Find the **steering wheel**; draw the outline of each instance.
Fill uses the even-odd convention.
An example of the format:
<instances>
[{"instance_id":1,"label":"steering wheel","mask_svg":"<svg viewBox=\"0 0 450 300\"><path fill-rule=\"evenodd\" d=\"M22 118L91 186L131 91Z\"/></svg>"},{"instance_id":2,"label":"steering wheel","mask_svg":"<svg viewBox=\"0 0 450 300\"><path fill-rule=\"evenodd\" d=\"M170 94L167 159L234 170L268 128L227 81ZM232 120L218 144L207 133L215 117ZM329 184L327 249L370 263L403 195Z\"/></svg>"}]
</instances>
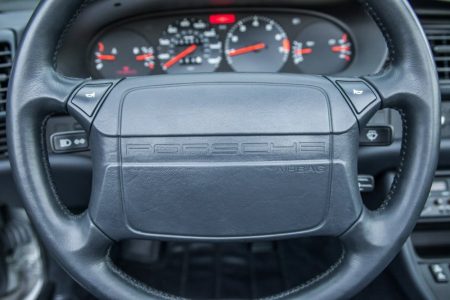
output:
<instances>
[{"instance_id":1,"label":"steering wheel","mask_svg":"<svg viewBox=\"0 0 450 300\"><path fill-rule=\"evenodd\" d=\"M396 255L414 227L430 188L438 158L440 123L440 92L432 55L418 21L406 0L365 0L359 1L373 17L383 32L389 47L389 60L381 73L358 78L339 78L303 75L257 74L211 74L128 78L116 81L67 78L55 71L55 58L68 26L91 1L42 0L35 12L24 35L12 74L8 105L8 139L12 169L26 209L44 244L71 276L93 294L102 298L128 299L175 298L136 281L115 266L109 256L109 249L114 242L126 239L194 240L214 242L259 240L309 236L331 236L340 238L344 250L342 256L325 272L300 286L273 297L304 299L345 299L351 297L375 278ZM59 199L50 174L45 138L45 122L54 114L69 112L88 131L93 163L93 185L89 207L82 215L72 215ZM391 108L399 111L403 121L403 138L398 171L390 191L379 209L372 212L363 206L357 183L357 154L360 129L379 108Z\"/></svg>"}]
</instances>

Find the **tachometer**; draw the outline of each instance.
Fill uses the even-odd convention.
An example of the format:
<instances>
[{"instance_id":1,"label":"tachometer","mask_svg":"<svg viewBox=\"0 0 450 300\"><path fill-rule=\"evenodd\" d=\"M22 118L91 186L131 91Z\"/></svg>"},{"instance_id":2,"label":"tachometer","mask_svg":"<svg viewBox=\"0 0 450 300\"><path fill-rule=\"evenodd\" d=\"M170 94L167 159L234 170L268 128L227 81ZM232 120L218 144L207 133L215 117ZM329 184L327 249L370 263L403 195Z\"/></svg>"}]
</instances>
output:
<instances>
[{"instance_id":1,"label":"tachometer","mask_svg":"<svg viewBox=\"0 0 450 300\"><path fill-rule=\"evenodd\" d=\"M111 32L100 38L95 45L92 55L92 66L98 78L117 78L133 76L148 75L154 70L154 52L153 47L149 46L145 38L134 31L122 30Z\"/></svg>"},{"instance_id":2,"label":"tachometer","mask_svg":"<svg viewBox=\"0 0 450 300\"><path fill-rule=\"evenodd\" d=\"M345 69L351 63L353 54L353 46L348 33L345 32L337 26L329 22L323 21L319 21L308 26L302 30L296 40L293 41L293 61L302 72L310 74L334 74Z\"/></svg>"},{"instance_id":3,"label":"tachometer","mask_svg":"<svg viewBox=\"0 0 450 300\"><path fill-rule=\"evenodd\" d=\"M217 68L221 61L222 45L214 28L210 28L208 23L202 20L185 18L170 25L163 33L159 40L158 54L158 58L161 64L161 68L168 73L187 73L212 72Z\"/></svg>"},{"instance_id":4,"label":"tachometer","mask_svg":"<svg viewBox=\"0 0 450 300\"><path fill-rule=\"evenodd\" d=\"M290 42L281 26L271 19L259 16L253 16L242 19L232 27L227 35L225 46L225 50L227 61L234 70L238 72L277 72L283 67L290 53Z\"/></svg>"}]
</instances>

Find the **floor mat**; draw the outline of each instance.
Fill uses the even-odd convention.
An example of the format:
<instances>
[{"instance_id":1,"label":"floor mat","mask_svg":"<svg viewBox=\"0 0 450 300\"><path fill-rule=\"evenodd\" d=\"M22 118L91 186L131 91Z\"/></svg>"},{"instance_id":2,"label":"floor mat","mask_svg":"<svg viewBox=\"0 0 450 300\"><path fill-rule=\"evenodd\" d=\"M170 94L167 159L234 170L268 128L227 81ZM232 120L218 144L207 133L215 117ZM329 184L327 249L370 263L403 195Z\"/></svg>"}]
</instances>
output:
<instances>
[{"instance_id":1,"label":"floor mat","mask_svg":"<svg viewBox=\"0 0 450 300\"><path fill-rule=\"evenodd\" d=\"M205 243L161 243L158 258L152 263L134 262L123 255L124 246L115 249L115 263L123 270L130 275L154 288L177 296L200 299L246 299L270 296L287 290L303 283L326 270L340 258L343 249L337 240L328 238L305 238L296 240L250 243L223 243L219 244Z\"/></svg>"}]
</instances>

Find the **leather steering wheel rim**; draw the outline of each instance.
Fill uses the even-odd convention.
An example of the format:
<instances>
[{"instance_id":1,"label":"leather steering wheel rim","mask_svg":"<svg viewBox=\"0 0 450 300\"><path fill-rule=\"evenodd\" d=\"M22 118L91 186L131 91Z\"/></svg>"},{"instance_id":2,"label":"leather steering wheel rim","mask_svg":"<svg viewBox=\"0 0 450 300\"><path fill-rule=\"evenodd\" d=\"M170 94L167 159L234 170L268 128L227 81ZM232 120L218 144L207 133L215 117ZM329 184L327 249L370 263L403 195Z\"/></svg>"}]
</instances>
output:
<instances>
[{"instance_id":1,"label":"leather steering wheel rim","mask_svg":"<svg viewBox=\"0 0 450 300\"><path fill-rule=\"evenodd\" d=\"M400 113L403 121L403 135L400 165L391 190L380 209L373 211L362 208L358 218L351 227L339 236L344 246L344 252L340 259L324 273L300 286L272 298L315 299L345 299L351 297L365 286L390 263L410 234L422 209L430 188L438 158L440 131L440 95L438 81L433 59L426 38L414 13L406 0L364 0L360 2L373 17L384 33L390 52L389 61L381 73L360 78L379 94L381 107L397 109ZM90 212L75 216L68 211L59 199L51 178L46 150L44 129L47 119L54 114L67 112L69 97L85 80L65 77L55 71L54 64L57 52L68 24L74 21L83 8L93 2L82 0L63 1L55 0L42 0L36 10L28 26L16 59L10 83L7 120L8 140L11 163L17 185L27 211L40 237L48 249L75 280L96 296L103 298L130 299L176 298L170 295L157 291L133 279L114 266L108 255L113 240L94 222Z\"/></svg>"}]
</instances>

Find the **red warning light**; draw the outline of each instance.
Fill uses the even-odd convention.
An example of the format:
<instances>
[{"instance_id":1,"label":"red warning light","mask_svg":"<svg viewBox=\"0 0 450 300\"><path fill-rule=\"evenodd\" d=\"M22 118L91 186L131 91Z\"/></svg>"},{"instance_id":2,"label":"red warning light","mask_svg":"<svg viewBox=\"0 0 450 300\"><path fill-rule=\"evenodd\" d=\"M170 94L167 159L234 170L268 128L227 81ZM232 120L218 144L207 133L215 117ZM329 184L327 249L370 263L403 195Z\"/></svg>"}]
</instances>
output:
<instances>
[{"instance_id":1,"label":"red warning light","mask_svg":"<svg viewBox=\"0 0 450 300\"><path fill-rule=\"evenodd\" d=\"M233 14L214 14L209 16L209 20L210 24L216 25L225 24L231 24L235 22L236 20L236 16Z\"/></svg>"}]
</instances>

